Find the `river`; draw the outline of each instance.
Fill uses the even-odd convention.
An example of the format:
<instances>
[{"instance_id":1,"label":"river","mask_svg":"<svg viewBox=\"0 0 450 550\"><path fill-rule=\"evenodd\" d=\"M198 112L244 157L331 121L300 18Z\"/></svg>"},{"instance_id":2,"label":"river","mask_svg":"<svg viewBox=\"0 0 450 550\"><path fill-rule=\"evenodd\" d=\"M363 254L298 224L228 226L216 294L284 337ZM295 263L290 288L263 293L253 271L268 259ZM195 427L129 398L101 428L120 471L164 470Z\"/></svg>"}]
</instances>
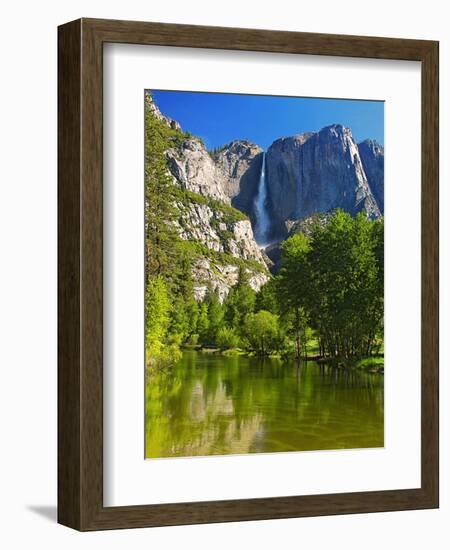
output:
<instances>
[{"instance_id":1,"label":"river","mask_svg":"<svg viewBox=\"0 0 450 550\"><path fill-rule=\"evenodd\" d=\"M241 356L227 357L211 353L192 351L184 351L180 362L170 370L148 376L146 386L146 458L185 456L240 454L267 452L382 447L384 443L384 375L344 369L338 369L309 362L300 367L281 360L253 358Z\"/></svg>"}]
</instances>

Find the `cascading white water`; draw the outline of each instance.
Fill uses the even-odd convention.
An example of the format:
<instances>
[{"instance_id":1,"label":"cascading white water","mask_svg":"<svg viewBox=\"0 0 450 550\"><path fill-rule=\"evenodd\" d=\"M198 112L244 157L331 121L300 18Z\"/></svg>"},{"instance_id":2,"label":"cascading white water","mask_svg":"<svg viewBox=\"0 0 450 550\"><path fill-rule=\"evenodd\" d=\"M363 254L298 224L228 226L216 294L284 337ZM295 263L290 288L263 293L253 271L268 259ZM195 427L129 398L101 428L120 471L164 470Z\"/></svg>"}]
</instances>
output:
<instances>
[{"instance_id":1,"label":"cascading white water","mask_svg":"<svg viewBox=\"0 0 450 550\"><path fill-rule=\"evenodd\" d=\"M262 165L258 189L258 193L256 197L254 206L255 216L255 226L254 231L255 239L259 246L263 247L267 246L268 231L270 223L269 216L266 206L267 192L267 188L265 178L265 153L263 153Z\"/></svg>"}]
</instances>

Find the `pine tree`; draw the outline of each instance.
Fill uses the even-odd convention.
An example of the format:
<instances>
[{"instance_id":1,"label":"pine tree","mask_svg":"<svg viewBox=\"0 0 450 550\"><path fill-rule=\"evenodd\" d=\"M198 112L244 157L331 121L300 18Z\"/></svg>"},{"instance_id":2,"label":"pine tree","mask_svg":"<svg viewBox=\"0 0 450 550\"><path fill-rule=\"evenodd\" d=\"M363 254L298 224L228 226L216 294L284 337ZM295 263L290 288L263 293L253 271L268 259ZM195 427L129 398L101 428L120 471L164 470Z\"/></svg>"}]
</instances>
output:
<instances>
[{"instance_id":1,"label":"pine tree","mask_svg":"<svg viewBox=\"0 0 450 550\"><path fill-rule=\"evenodd\" d=\"M174 185L167 166L166 151L176 138L170 136L175 133L162 121L157 118L151 109L147 107L145 113L145 200L146 272L147 280L152 276L167 274L174 264L173 258L175 250L174 244L179 238L172 223L176 216L176 211L174 207ZM151 102L151 98L147 93L146 102Z\"/></svg>"},{"instance_id":2,"label":"pine tree","mask_svg":"<svg viewBox=\"0 0 450 550\"><path fill-rule=\"evenodd\" d=\"M209 344L213 344L217 343L217 336L218 332L223 325L224 317L224 311L217 291L209 291L205 299L208 309L208 331L207 336Z\"/></svg>"},{"instance_id":3,"label":"pine tree","mask_svg":"<svg viewBox=\"0 0 450 550\"><path fill-rule=\"evenodd\" d=\"M246 315L253 312L255 307L256 294L249 284L249 278L245 268L241 267L239 271L238 283L231 289L225 304L225 318L230 327L240 329L245 316Z\"/></svg>"}]
</instances>

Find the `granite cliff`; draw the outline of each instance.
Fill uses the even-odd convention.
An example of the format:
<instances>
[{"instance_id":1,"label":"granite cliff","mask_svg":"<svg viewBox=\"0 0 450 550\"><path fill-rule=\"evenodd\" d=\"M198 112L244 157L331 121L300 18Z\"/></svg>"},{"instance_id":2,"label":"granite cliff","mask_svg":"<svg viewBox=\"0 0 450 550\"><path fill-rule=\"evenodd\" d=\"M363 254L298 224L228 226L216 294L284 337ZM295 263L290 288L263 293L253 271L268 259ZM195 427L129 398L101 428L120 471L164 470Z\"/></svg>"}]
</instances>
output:
<instances>
[{"instance_id":1,"label":"granite cliff","mask_svg":"<svg viewBox=\"0 0 450 550\"><path fill-rule=\"evenodd\" d=\"M359 152L369 185L376 200L382 214L384 213L384 148L374 140L366 140L358 145Z\"/></svg>"},{"instance_id":2,"label":"granite cliff","mask_svg":"<svg viewBox=\"0 0 450 550\"><path fill-rule=\"evenodd\" d=\"M327 212L339 207L354 216L360 211L364 211L370 219L380 217L382 211L370 186L360 154L359 149L349 129L339 125L333 125L325 128L316 133L307 133L276 140L269 148L266 155L266 177L268 189L268 207L271 213L273 238L277 240L286 236L288 229L285 225L291 220L297 220L308 217L317 212Z\"/></svg>"},{"instance_id":3,"label":"granite cliff","mask_svg":"<svg viewBox=\"0 0 450 550\"><path fill-rule=\"evenodd\" d=\"M250 286L257 290L268 281L270 275L268 269L269 260L260 249L255 240L251 221L245 213L251 210L251 194L244 182L250 181L249 174L254 172L256 184L258 180L258 167L252 166L261 149L247 142L234 142L227 147L222 149L216 157L209 152L200 138L182 132L180 125L175 121L163 115L148 94L146 98L146 108L159 120L171 128L179 129L179 138L176 146L167 148L165 154L169 173L173 180L175 193L174 206L177 213L174 223L180 237L189 243L194 257L192 272L195 296L199 300L203 299L209 289L217 291L221 300L226 297L231 287L237 283L240 269L246 269ZM235 198L248 195L247 208L236 209L232 205Z\"/></svg>"},{"instance_id":4,"label":"granite cliff","mask_svg":"<svg viewBox=\"0 0 450 550\"><path fill-rule=\"evenodd\" d=\"M185 189L199 194L205 197L208 197L229 203L230 199L225 192L225 187L227 179L220 167L216 164L206 149L203 143L199 138L193 137L188 137L175 149L169 149L167 152L167 157L169 169L175 180L176 184Z\"/></svg>"},{"instance_id":5,"label":"granite cliff","mask_svg":"<svg viewBox=\"0 0 450 550\"><path fill-rule=\"evenodd\" d=\"M225 175L224 191L231 201L231 204L236 208L244 212L253 219L254 214L253 209L254 201L258 191L258 186L263 156L263 151L261 147L247 140L235 140L212 153L213 159Z\"/></svg>"}]
</instances>

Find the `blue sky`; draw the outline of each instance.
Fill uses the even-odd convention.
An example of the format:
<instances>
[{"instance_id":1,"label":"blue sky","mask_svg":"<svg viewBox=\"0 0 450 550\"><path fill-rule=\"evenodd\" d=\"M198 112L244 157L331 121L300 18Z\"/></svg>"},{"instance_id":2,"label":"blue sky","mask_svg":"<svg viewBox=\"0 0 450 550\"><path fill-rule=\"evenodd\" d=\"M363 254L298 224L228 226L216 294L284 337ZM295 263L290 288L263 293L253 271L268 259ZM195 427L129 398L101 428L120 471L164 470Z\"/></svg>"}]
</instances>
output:
<instances>
[{"instance_id":1,"label":"blue sky","mask_svg":"<svg viewBox=\"0 0 450 550\"><path fill-rule=\"evenodd\" d=\"M247 139L267 149L274 140L284 136L289 136L307 131L317 131L325 126L338 123L350 128L357 143L368 138L376 140L384 146L384 103L379 101L344 100L309 98L298 98L275 96L255 96L249 95L172 91L153 91L154 98L161 111L166 115L178 121L184 130L188 130L203 139L209 149L225 144L235 139Z\"/></svg>"}]
</instances>

